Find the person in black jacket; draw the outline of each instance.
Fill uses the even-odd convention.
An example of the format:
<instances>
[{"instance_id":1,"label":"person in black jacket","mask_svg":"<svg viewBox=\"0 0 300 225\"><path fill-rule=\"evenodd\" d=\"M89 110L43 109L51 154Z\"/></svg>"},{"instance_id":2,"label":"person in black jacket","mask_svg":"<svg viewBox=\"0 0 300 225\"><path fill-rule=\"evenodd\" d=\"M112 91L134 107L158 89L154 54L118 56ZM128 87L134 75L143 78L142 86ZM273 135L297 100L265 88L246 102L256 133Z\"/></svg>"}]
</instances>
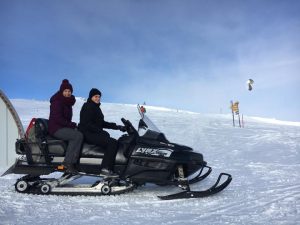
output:
<instances>
[{"instance_id":1,"label":"person in black jacket","mask_svg":"<svg viewBox=\"0 0 300 225\"><path fill-rule=\"evenodd\" d=\"M106 150L101 166L101 170L100 175L112 177L119 176L113 172L113 167L117 151L117 139L111 138L108 132L103 130L103 128L118 130L125 132L126 130L125 126L118 125L115 123L106 122L104 119L104 116L100 107L101 103L100 104L101 93L98 89L92 88L89 93L89 97L87 101L83 105L80 112L80 122L78 126L80 131L82 132L87 143L97 145L102 147Z\"/></svg>"}]
</instances>

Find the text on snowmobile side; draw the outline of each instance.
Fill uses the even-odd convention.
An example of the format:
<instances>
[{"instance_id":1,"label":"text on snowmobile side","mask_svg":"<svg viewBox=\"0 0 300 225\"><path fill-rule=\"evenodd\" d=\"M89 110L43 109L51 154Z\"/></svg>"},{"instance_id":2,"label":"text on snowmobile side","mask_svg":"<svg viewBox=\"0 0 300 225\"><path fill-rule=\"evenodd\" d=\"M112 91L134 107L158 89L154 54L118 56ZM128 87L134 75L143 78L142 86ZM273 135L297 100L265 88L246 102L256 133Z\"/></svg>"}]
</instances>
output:
<instances>
[{"instance_id":1,"label":"text on snowmobile side","mask_svg":"<svg viewBox=\"0 0 300 225\"><path fill-rule=\"evenodd\" d=\"M148 155L157 156L170 157L170 156L173 151L172 149L168 149L156 148L158 149L146 148L140 147L135 151L138 153L140 153Z\"/></svg>"}]
</instances>

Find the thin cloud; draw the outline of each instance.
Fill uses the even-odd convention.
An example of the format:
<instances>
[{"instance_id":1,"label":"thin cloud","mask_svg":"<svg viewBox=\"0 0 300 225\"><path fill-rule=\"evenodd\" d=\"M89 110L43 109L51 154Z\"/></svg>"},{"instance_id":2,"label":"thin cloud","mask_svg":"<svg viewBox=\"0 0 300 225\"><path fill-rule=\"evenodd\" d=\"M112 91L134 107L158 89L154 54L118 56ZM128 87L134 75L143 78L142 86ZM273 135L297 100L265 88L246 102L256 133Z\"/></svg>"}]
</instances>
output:
<instances>
[{"instance_id":1,"label":"thin cloud","mask_svg":"<svg viewBox=\"0 0 300 225\"><path fill-rule=\"evenodd\" d=\"M300 5L298 1L256 1L247 2L233 1L220 2L194 1L88 1L71 1L61 1L1 2L0 10L2 33L0 40L0 73L6 75L0 77L1 86L9 96L47 99L58 86L63 78L67 78L72 82L76 95L86 97L90 88L97 87L103 91L104 101L111 102L137 103L145 101L151 104L191 110L201 112L227 112L230 100L240 100L244 111L248 115L269 116L300 121L299 104L295 103L299 94L299 58L299 15ZM246 87L246 81L250 78L255 80L253 92L249 92Z\"/></svg>"}]
</instances>

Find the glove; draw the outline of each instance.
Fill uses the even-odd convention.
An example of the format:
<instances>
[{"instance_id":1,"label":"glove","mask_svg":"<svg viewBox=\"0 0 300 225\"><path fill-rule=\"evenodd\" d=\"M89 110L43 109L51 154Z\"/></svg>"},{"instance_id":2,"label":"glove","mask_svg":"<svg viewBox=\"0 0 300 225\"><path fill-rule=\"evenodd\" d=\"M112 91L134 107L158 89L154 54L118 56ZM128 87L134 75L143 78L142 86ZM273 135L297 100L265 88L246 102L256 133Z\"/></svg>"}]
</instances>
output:
<instances>
[{"instance_id":1,"label":"glove","mask_svg":"<svg viewBox=\"0 0 300 225\"><path fill-rule=\"evenodd\" d=\"M123 132L127 131L126 130L126 127L121 125L117 125L117 129Z\"/></svg>"},{"instance_id":2,"label":"glove","mask_svg":"<svg viewBox=\"0 0 300 225\"><path fill-rule=\"evenodd\" d=\"M74 122L71 122L70 125L71 128L75 129L77 126L78 125Z\"/></svg>"}]
</instances>

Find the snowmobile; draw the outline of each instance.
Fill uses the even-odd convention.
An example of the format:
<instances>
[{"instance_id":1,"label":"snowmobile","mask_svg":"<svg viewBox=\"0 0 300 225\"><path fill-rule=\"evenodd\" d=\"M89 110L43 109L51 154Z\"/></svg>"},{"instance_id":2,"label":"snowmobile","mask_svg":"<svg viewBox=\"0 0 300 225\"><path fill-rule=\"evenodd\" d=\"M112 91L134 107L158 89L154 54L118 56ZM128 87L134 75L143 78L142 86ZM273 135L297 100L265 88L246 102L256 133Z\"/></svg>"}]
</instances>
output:
<instances>
[{"instance_id":1,"label":"snowmobile","mask_svg":"<svg viewBox=\"0 0 300 225\"><path fill-rule=\"evenodd\" d=\"M195 152L190 147L170 142L166 137L145 114L144 108L138 105L138 110L141 117L138 124L138 129L137 131L130 121L123 118L121 120L126 128L127 133L122 136L118 139L118 151L115 159L114 172L120 175L117 177L105 177L100 175L101 164L105 150L98 146L83 143L82 147L81 156L77 167L78 173L74 174L64 173L61 167L65 154L67 143L61 140L55 139L48 134L48 120L42 118L32 119L24 136L16 141L16 152L19 156L16 161L2 176L9 174L26 174L15 182L15 191L22 193L66 195L112 195L125 193L133 190L137 187L148 183L152 183L163 186L168 185L177 185L182 191L178 193L164 196L158 196L161 200L166 200L186 198L199 198L209 196L217 193L228 187L233 177L227 173L220 173L216 182L208 189L200 191L192 191L190 185L198 182L206 178L211 173L212 168L208 166L201 153ZM80 183L80 177L91 176L96 177L97 181L92 184L76 184L75 180ZM61 172L63 174L58 178L50 178L46 176L55 172Z\"/></svg>"}]
</instances>

